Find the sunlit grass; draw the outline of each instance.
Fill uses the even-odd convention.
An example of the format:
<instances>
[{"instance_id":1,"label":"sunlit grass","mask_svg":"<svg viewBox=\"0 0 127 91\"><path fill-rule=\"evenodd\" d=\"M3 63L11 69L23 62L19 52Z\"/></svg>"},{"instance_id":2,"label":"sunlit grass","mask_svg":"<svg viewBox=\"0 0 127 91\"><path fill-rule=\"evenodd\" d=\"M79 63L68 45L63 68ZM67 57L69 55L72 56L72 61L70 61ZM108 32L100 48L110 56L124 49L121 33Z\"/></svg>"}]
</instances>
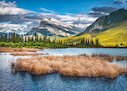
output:
<instances>
[{"instance_id":1,"label":"sunlit grass","mask_svg":"<svg viewBox=\"0 0 127 91\"><path fill-rule=\"evenodd\" d=\"M19 52L13 52L15 53L11 53L11 55L16 56L34 56L43 55L45 54L39 53L31 53Z\"/></svg>"},{"instance_id":2,"label":"sunlit grass","mask_svg":"<svg viewBox=\"0 0 127 91\"><path fill-rule=\"evenodd\" d=\"M107 47L126 47L127 45L127 28L126 24L127 26L127 21L124 22L119 24L117 27L111 28L103 32L102 32L99 34L95 36L91 35L93 34L88 34L88 33L84 35L80 36L73 37L61 39L63 41L67 43L74 43L75 44L77 42L82 42L80 41L84 38L89 38L93 39L94 42L95 39L99 39L99 42L102 46Z\"/></svg>"},{"instance_id":3,"label":"sunlit grass","mask_svg":"<svg viewBox=\"0 0 127 91\"><path fill-rule=\"evenodd\" d=\"M80 42L82 40L80 39L87 38L91 38L91 35L89 34L85 34L85 35L73 37L65 38L59 40L61 40L66 42L67 43L71 43Z\"/></svg>"},{"instance_id":4,"label":"sunlit grass","mask_svg":"<svg viewBox=\"0 0 127 91\"><path fill-rule=\"evenodd\" d=\"M122 46L127 46L127 25L126 27L127 23L127 22L125 22L123 23L118 26L114 28L112 28L106 31L101 33L94 38L98 38L101 44L105 46L116 46L116 45L121 47Z\"/></svg>"},{"instance_id":5,"label":"sunlit grass","mask_svg":"<svg viewBox=\"0 0 127 91\"><path fill-rule=\"evenodd\" d=\"M12 63L12 68L16 70L16 71L20 71L27 72L31 74L44 74L55 73L53 72L58 73L62 75L73 76L77 76L94 77L98 77L102 76L108 78L114 78L120 75L125 72L125 69L117 65L113 64L110 63L110 62L103 59L98 58L100 57L95 57L84 55L80 56L55 56L37 57L25 58L19 59L14 63Z\"/></svg>"},{"instance_id":6,"label":"sunlit grass","mask_svg":"<svg viewBox=\"0 0 127 91\"><path fill-rule=\"evenodd\" d=\"M0 47L0 52L34 52L42 50L43 49L39 49L29 48L10 48L4 47Z\"/></svg>"}]
</instances>

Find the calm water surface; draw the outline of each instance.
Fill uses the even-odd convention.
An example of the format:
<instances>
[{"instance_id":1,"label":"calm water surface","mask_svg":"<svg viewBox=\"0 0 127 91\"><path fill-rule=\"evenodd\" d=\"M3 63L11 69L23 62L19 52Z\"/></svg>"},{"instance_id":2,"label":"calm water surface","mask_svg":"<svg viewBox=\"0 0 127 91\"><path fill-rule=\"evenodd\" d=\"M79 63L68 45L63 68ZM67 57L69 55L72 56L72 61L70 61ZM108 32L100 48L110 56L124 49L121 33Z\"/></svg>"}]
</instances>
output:
<instances>
[{"instance_id":1,"label":"calm water surface","mask_svg":"<svg viewBox=\"0 0 127 91\"><path fill-rule=\"evenodd\" d=\"M62 76L58 74L42 75L37 76L28 74L26 73L17 73L15 74L11 73L11 68L10 70L11 62L16 60L16 59L20 57L17 57L12 56L8 53L0 53L0 91L39 91L127 91L127 77L124 75L122 75L118 77L115 79L107 79L102 77L100 78L90 78L72 77ZM94 49L84 48L69 48L65 49L47 49L43 51L38 51L38 53L48 53L51 55L60 55L58 56L67 55L76 55L83 54L85 53L90 55L94 53L98 53L97 54L101 53L113 55L118 55L127 56L127 49L98 49L92 48ZM115 61L112 63L117 64L118 64L124 67L127 67L127 61L123 60L124 61L120 61L119 63ZM31 57L29 56L24 56L27 57Z\"/></svg>"},{"instance_id":2,"label":"calm water surface","mask_svg":"<svg viewBox=\"0 0 127 91\"><path fill-rule=\"evenodd\" d=\"M99 54L101 53L106 54L113 55L117 56L115 55L127 56L127 49L123 48L65 48L61 49L46 49L43 51L37 51L40 53L49 53L50 55L59 56L68 55L72 55L87 54L89 55L94 54Z\"/></svg>"}]
</instances>

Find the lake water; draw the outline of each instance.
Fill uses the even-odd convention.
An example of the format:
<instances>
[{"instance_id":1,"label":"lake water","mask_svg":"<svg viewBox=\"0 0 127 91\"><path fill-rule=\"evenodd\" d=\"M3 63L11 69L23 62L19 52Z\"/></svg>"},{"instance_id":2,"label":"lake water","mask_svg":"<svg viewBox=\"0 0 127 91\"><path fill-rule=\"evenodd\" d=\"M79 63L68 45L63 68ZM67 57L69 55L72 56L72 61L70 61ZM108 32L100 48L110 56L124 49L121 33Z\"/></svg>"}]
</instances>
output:
<instances>
[{"instance_id":1,"label":"lake water","mask_svg":"<svg viewBox=\"0 0 127 91\"><path fill-rule=\"evenodd\" d=\"M124 75L122 75L118 77L115 79L107 79L102 77L100 78L94 78L78 77L74 77L62 76L58 74L40 75L37 76L28 74L29 73L19 73L13 74L11 71L11 62L17 60L15 59L19 58L18 56L16 57L13 56L8 53L0 53L0 91L39 91L127 91L127 77ZM116 56L117 55L127 56L127 49L105 49L101 48L99 49L91 48L93 49L87 48L69 48L65 49L46 49L42 51L38 51L38 53L48 53L55 56L58 55L60 56L65 55L76 55L83 54L85 53L90 55L94 53L98 53L96 54L102 53ZM115 61L112 63L117 64L118 64L124 67L127 67L127 63L126 61L122 61L118 62ZM31 57L29 56L24 56L27 57Z\"/></svg>"},{"instance_id":2,"label":"lake water","mask_svg":"<svg viewBox=\"0 0 127 91\"><path fill-rule=\"evenodd\" d=\"M115 55L127 56L127 49L123 48L59 48L61 49L57 48L59 49L46 49L42 51L38 51L38 53L49 53L51 55L58 56L69 55L73 55L88 54L88 55L95 54L100 54L100 53L112 55L117 56Z\"/></svg>"}]
</instances>

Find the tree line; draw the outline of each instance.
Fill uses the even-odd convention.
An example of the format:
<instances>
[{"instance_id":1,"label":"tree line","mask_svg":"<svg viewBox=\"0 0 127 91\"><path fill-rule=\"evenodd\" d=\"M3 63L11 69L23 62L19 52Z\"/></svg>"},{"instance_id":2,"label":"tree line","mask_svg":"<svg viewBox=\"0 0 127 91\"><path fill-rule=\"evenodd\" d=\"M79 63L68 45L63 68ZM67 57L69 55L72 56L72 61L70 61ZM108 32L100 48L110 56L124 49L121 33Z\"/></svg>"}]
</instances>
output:
<instances>
[{"instance_id":1,"label":"tree line","mask_svg":"<svg viewBox=\"0 0 127 91\"><path fill-rule=\"evenodd\" d=\"M83 38L79 44L86 46L95 47L93 46L98 47L100 47L101 46L99 42L99 39L95 39L95 40L88 38Z\"/></svg>"},{"instance_id":2,"label":"tree line","mask_svg":"<svg viewBox=\"0 0 127 91\"><path fill-rule=\"evenodd\" d=\"M49 40L51 39L46 36L43 37L39 35L36 36L32 35L21 35L14 33L10 33L8 34L0 34L0 42L11 42L15 43L22 42L31 42L29 41L41 42L45 41L46 42L52 42Z\"/></svg>"},{"instance_id":3,"label":"tree line","mask_svg":"<svg viewBox=\"0 0 127 91\"><path fill-rule=\"evenodd\" d=\"M8 34L0 34L0 42L11 42L16 43L24 41L23 40L23 36L21 35L19 35L15 33L10 33Z\"/></svg>"},{"instance_id":4,"label":"tree line","mask_svg":"<svg viewBox=\"0 0 127 91\"><path fill-rule=\"evenodd\" d=\"M98 39L92 40L94 39L86 38L82 38L81 41L74 43L67 43L66 41L60 40L56 40L56 38L52 39L49 38L51 37L45 36L40 35L42 34L30 35L21 35L14 33L10 33L8 34L0 34L0 42L11 42L15 43L24 42L42 42L51 43L64 45L72 47L100 47L101 46Z\"/></svg>"}]
</instances>

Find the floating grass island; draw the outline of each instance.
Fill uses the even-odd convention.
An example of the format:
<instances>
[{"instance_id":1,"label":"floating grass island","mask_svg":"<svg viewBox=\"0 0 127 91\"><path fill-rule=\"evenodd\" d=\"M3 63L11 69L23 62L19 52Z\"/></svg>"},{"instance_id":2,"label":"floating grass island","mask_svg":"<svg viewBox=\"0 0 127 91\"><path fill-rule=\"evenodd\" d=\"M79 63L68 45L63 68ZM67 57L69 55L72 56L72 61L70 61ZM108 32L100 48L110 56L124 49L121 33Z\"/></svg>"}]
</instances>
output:
<instances>
[{"instance_id":1,"label":"floating grass island","mask_svg":"<svg viewBox=\"0 0 127 91\"><path fill-rule=\"evenodd\" d=\"M57 73L63 75L70 76L87 77L100 77L111 78L115 78L122 74L126 74L127 70L126 69L119 66L115 64L111 64L108 60L102 59L96 56L97 57L85 55L81 55L79 56L50 56L40 57L22 58L18 59L17 61L12 63L12 69L16 71L14 72L27 72L31 74L35 74L38 75L43 74Z\"/></svg>"}]
</instances>

